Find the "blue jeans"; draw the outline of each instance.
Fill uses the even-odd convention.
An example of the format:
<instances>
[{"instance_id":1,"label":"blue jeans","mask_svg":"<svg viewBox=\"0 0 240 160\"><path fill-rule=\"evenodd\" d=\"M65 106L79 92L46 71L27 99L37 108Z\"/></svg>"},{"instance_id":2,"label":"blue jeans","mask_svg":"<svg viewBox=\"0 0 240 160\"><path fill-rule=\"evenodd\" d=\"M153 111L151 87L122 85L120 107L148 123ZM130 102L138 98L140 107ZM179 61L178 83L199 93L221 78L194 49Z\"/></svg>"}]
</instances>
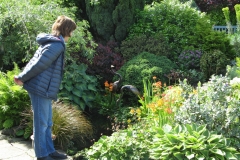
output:
<instances>
[{"instance_id":1,"label":"blue jeans","mask_svg":"<svg viewBox=\"0 0 240 160\"><path fill-rule=\"evenodd\" d=\"M52 120L52 100L29 92L29 95L31 100L33 112L33 127L34 143L34 147L35 153L38 158L47 156L51 153L55 152L54 146L52 138L52 133L51 128L53 123Z\"/></svg>"}]
</instances>

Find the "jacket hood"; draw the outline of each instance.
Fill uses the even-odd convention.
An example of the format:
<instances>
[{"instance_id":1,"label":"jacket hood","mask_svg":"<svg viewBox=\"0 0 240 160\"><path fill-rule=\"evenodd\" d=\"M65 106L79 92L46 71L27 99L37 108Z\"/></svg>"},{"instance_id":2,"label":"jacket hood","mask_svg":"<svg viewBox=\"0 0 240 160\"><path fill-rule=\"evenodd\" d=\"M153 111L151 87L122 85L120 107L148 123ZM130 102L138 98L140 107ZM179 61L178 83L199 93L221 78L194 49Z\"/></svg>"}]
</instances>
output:
<instances>
[{"instance_id":1,"label":"jacket hood","mask_svg":"<svg viewBox=\"0 0 240 160\"><path fill-rule=\"evenodd\" d=\"M64 40L62 36L57 37L50 34L42 33L40 34L36 37L36 39L37 43L41 45L47 42L55 42L53 41L58 42L62 42L64 45L65 46Z\"/></svg>"}]
</instances>

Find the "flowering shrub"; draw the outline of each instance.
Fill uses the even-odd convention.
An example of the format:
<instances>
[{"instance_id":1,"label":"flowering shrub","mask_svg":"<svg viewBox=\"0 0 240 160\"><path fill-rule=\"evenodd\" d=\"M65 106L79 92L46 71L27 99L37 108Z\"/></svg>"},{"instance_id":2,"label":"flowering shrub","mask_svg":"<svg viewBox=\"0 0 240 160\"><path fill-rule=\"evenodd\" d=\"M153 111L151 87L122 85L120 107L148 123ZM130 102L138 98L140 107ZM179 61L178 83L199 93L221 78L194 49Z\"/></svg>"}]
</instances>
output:
<instances>
[{"instance_id":1,"label":"flowering shrub","mask_svg":"<svg viewBox=\"0 0 240 160\"><path fill-rule=\"evenodd\" d=\"M219 131L217 127L213 129L211 125L217 124L221 125L229 120L221 116L218 111L222 112L220 108L224 107L224 101L229 102L227 100L231 94L230 85L226 85L229 79L220 77L213 78L209 85L205 84L203 88L199 87L196 89L187 84L185 79L179 86L170 86L168 87L154 77L154 82L150 84L150 81L144 80L144 96L139 100L142 106L138 108L132 108L130 112L138 121L124 129L113 133L111 136L103 136L88 149L80 151L76 156L81 156L85 159L91 160L98 159L161 159L165 160L172 159L240 159L240 155L237 149L232 147L233 145L230 140L223 135L219 135ZM173 123L174 114L184 122L193 117L197 117L197 118L191 121L191 124L174 124L177 126L173 127ZM189 105L200 105L200 103L206 103L201 110L197 110L194 108L181 109ZM236 134L239 127L239 124L235 123L231 123L228 129L231 133L236 127ZM211 115L215 116L219 114L218 119L211 120ZM197 99L190 104L188 103L193 97ZM205 112L198 117L198 115L200 111ZM236 78L231 84L236 84ZM212 104L215 107L209 108ZM127 123L131 123L130 118ZM234 115L232 112L228 114ZM211 102L215 100L218 102ZM235 106L231 103L233 108ZM199 125L200 122L204 124ZM226 99L223 98L227 95ZM214 92L211 94L208 92ZM180 109L181 113L178 113Z\"/></svg>"},{"instance_id":2,"label":"flowering shrub","mask_svg":"<svg viewBox=\"0 0 240 160\"><path fill-rule=\"evenodd\" d=\"M198 50L194 51L188 50L189 51L185 51L180 54L178 58L180 64L183 68L188 69L200 69L200 59L202 55L202 52Z\"/></svg>"},{"instance_id":3,"label":"flowering shrub","mask_svg":"<svg viewBox=\"0 0 240 160\"><path fill-rule=\"evenodd\" d=\"M170 125L173 121L174 117L174 112L177 111L183 102L184 98L181 96L182 90L182 88L178 86L168 86L168 88L164 82L163 87L161 81L156 81L156 77L153 77L154 81L152 84L148 80L148 84L145 80L144 83L144 97L138 101L143 105L139 108L142 110L137 112L137 116L151 118L149 119L153 119L156 126L162 126L169 123Z\"/></svg>"},{"instance_id":4,"label":"flowering shrub","mask_svg":"<svg viewBox=\"0 0 240 160\"><path fill-rule=\"evenodd\" d=\"M235 78L230 81L230 84L233 89L234 89L233 93L233 97L237 98L236 99L240 100L240 78L235 77Z\"/></svg>"},{"instance_id":5,"label":"flowering shrub","mask_svg":"<svg viewBox=\"0 0 240 160\"><path fill-rule=\"evenodd\" d=\"M240 126L239 122L240 112L239 108L240 104L239 97L239 81L234 80L230 82L230 80L228 77L218 76L212 76L209 82L198 86L195 93L191 93L185 98L187 98L183 104L180 108L178 112L176 112L175 120L180 123L191 123L206 124L209 130L215 131L219 134L223 134L224 136L233 138L237 141L235 145L240 145Z\"/></svg>"}]
</instances>

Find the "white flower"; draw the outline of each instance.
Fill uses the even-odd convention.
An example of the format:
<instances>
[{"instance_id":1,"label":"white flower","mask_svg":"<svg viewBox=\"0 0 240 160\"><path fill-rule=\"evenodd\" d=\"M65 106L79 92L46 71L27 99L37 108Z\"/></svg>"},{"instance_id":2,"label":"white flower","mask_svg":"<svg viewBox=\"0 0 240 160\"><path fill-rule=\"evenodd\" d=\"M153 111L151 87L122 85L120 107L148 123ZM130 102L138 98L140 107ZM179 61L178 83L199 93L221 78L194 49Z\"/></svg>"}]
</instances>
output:
<instances>
[{"instance_id":1,"label":"white flower","mask_svg":"<svg viewBox=\"0 0 240 160\"><path fill-rule=\"evenodd\" d=\"M230 85L234 87L235 86L240 86L240 78L236 77L234 78L230 81Z\"/></svg>"}]
</instances>

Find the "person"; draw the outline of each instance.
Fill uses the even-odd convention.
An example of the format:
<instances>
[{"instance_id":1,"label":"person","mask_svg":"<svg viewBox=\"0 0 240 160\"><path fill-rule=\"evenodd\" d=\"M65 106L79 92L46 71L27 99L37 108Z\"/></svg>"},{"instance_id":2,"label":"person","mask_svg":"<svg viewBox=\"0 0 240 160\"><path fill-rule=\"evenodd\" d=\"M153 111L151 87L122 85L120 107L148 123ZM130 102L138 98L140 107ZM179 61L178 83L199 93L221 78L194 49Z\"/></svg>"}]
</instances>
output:
<instances>
[{"instance_id":1,"label":"person","mask_svg":"<svg viewBox=\"0 0 240 160\"><path fill-rule=\"evenodd\" d=\"M28 63L20 74L14 76L14 82L19 85L22 85L24 89L26 89L29 95L31 102L33 113L33 127L34 145L34 149L36 156L38 160L44 160L63 159L67 158L67 155L60 153L55 150L52 138L52 133L51 128L53 124L52 119L52 100L57 100L57 95L63 75L64 60L65 50L65 44L71 36L73 31L76 29L76 24L70 17L64 16L59 16L55 22L52 26L52 33L50 34L42 33L37 36L36 41L40 45L34 55Z\"/></svg>"}]
</instances>

